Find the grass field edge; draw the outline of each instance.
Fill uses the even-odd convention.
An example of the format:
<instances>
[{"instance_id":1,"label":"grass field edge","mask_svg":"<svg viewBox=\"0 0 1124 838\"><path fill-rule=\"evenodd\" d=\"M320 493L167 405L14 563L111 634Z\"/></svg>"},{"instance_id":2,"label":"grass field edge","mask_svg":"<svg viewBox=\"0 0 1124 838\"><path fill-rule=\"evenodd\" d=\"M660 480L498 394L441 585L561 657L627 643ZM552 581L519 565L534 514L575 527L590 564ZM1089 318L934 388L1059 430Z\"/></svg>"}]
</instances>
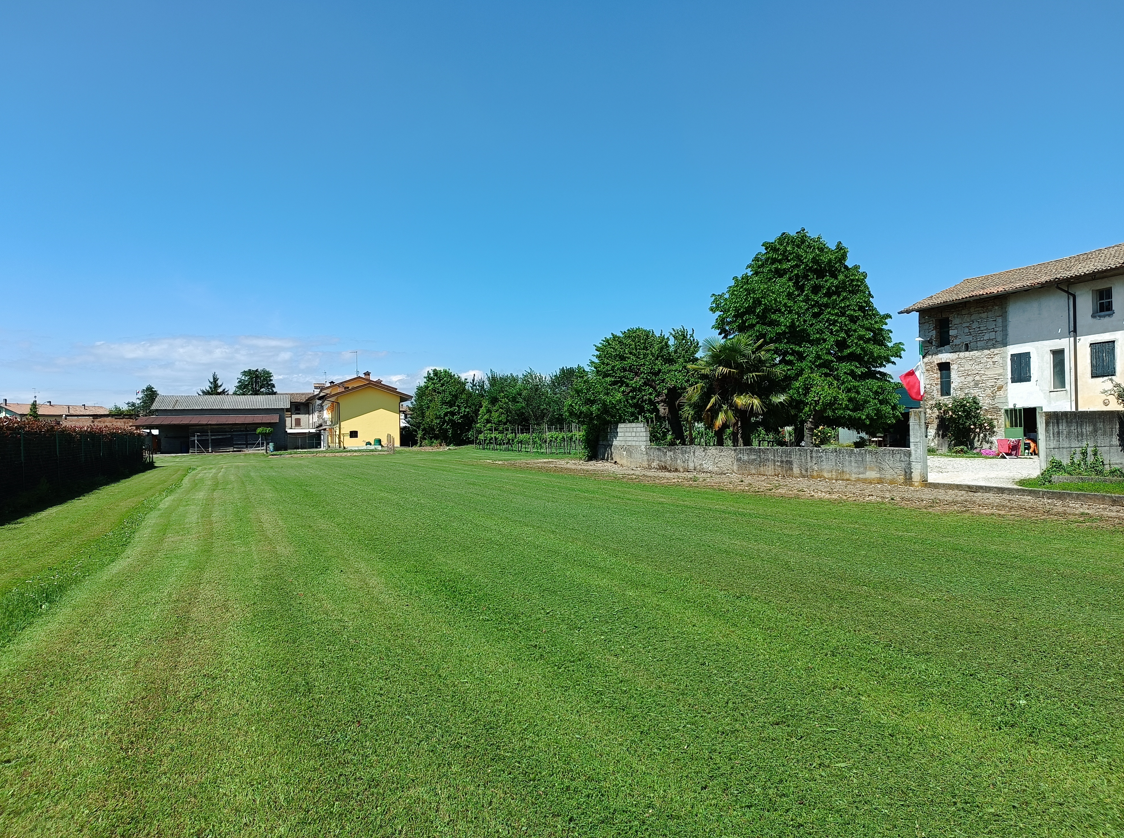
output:
<instances>
[{"instance_id":1,"label":"grass field edge","mask_svg":"<svg viewBox=\"0 0 1124 838\"><path fill-rule=\"evenodd\" d=\"M115 527L102 535L78 555L38 573L0 596L0 650L12 641L40 615L44 613L71 589L94 573L110 565L124 553L147 516L168 497L182 486L186 478L195 469L188 469L174 482L156 494L144 500Z\"/></svg>"}]
</instances>

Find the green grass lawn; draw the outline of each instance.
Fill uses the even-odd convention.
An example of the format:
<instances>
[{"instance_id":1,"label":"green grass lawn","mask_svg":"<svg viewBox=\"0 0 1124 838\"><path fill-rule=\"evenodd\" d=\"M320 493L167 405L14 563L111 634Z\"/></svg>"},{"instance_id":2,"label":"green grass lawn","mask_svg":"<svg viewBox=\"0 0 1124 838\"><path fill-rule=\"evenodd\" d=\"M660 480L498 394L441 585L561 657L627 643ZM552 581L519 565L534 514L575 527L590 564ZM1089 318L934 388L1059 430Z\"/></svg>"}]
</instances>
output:
<instances>
[{"instance_id":1,"label":"green grass lawn","mask_svg":"<svg viewBox=\"0 0 1124 838\"><path fill-rule=\"evenodd\" d=\"M84 577L0 647L0 835L321 835L1120 835L1124 829L1124 562L1118 532L1090 526L907 510L887 505L789 499L505 468L488 462L514 456L460 450L375 457L271 458L255 455L178 458L119 485L117 491L157 497L114 560ZM80 519L100 503L114 509L115 492L105 490L0 529L0 575L38 569L28 545L81 544Z\"/></svg>"},{"instance_id":2,"label":"green grass lawn","mask_svg":"<svg viewBox=\"0 0 1124 838\"><path fill-rule=\"evenodd\" d=\"M1073 482L1053 483L1047 486L1040 485L1038 478L1028 478L1017 482L1020 487L1061 491L1068 491L1109 494L1124 494L1124 483L1081 482L1077 481Z\"/></svg>"}]
</instances>

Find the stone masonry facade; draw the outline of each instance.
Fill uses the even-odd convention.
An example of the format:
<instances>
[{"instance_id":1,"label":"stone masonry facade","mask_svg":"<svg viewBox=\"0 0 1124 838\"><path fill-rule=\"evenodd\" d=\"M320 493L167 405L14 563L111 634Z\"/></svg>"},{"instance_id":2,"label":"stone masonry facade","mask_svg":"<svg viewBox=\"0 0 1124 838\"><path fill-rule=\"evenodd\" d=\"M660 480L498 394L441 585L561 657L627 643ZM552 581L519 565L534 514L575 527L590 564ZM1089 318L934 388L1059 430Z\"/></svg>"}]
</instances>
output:
<instances>
[{"instance_id":1,"label":"stone masonry facade","mask_svg":"<svg viewBox=\"0 0 1124 838\"><path fill-rule=\"evenodd\" d=\"M919 311L919 335L923 340L924 355L925 393L922 406L926 409L928 436L932 444L944 449L948 442L936 436L937 413L935 407L941 400L939 363L950 364L952 397L974 395L978 397L986 415L995 421L998 428L1003 428L1003 410L1008 406L1007 389L1007 298L1003 296ZM939 320L948 317L950 342L945 346L939 346Z\"/></svg>"}]
</instances>

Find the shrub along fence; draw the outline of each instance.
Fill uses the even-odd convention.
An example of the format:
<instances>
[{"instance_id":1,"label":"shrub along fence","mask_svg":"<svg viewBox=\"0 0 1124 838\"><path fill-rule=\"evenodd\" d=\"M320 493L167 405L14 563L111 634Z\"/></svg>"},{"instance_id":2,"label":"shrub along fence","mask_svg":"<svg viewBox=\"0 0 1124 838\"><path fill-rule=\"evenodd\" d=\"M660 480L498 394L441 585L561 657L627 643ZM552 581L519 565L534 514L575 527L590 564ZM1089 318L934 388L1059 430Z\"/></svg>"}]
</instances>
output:
<instances>
[{"instance_id":1,"label":"shrub along fence","mask_svg":"<svg viewBox=\"0 0 1124 838\"><path fill-rule=\"evenodd\" d=\"M474 443L476 447L485 450L510 451L547 454L585 454L582 426L576 425L531 427L527 426L490 426L476 429Z\"/></svg>"},{"instance_id":2,"label":"shrub along fence","mask_svg":"<svg viewBox=\"0 0 1124 838\"><path fill-rule=\"evenodd\" d=\"M120 428L70 427L32 420L0 419L0 473L6 478L0 481L0 502L6 502L37 488L44 482L56 490L73 483L100 478L118 478L138 472L152 464L152 452L145 433Z\"/></svg>"}]
</instances>

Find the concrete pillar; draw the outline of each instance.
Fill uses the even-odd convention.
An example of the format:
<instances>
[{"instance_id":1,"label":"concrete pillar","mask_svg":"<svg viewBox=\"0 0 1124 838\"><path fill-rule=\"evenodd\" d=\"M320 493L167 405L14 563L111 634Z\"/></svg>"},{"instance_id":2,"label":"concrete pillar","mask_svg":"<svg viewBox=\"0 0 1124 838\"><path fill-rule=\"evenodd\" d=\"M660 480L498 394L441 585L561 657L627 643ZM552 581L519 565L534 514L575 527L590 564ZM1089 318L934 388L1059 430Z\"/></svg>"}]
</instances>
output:
<instances>
[{"instance_id":1,"label":"concrete pillar","mask_svg":"<svg viewBox=\"0 0 1124 838\"><path fill-rule=\"evenodd\" d=\"M928 448L926 413L924 408L910 410L909 426L910 436L910 445L911 485L918 486L923 486L927 484L927 446Z\"/></svg>"},{"instance_id":2,"label":"concrete pillar","mask_svg":"<svg viewBox=\"0 0 1124 838\"><path fill-rule=\"evenodd\" d=\"M1043 408L1036 408L1037 413L1038 443L1039 471L1043 471L1048 465L1048 459L1045 454L1047 446L1044 444L1047 437L1047 431L1046 424L1048 420L1047 414Z\"/></svg>"}]
</instances>

